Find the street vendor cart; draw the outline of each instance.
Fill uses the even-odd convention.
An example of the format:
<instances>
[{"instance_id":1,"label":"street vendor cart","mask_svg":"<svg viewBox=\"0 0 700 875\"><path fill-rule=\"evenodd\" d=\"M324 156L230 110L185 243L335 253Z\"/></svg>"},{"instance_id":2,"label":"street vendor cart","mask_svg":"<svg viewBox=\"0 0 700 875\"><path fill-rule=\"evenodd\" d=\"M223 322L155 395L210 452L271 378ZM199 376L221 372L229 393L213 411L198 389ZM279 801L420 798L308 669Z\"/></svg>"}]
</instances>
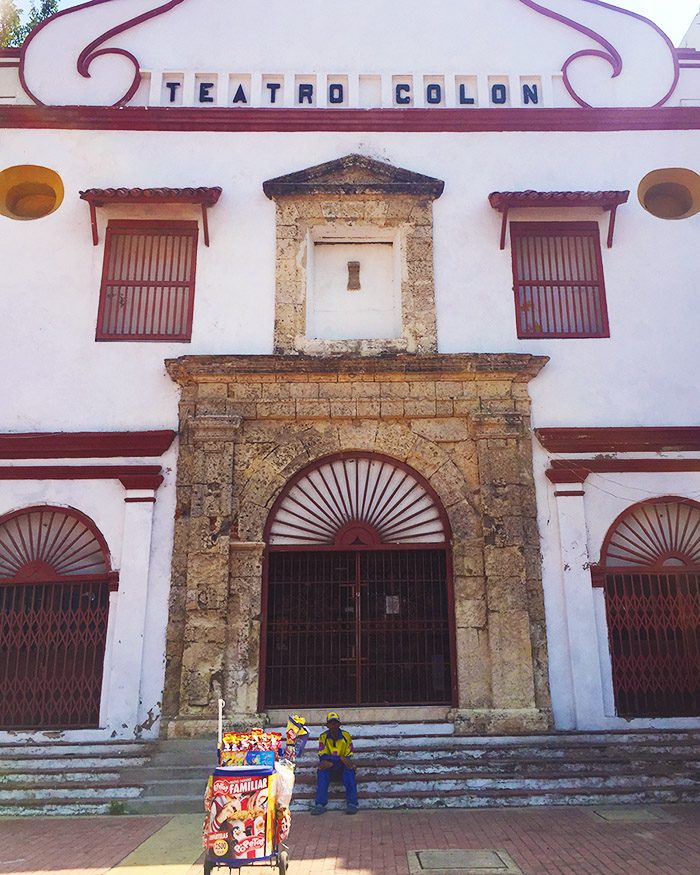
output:
<instances>
[{"instance_id":1,"label":"street vendor cart","mask_svg":"<svg viewBox=\"0 0 700 875\"><path fill-rule=\"evenodd\" d=\"M289 859L288 851L283 842L288 837L291 821L290 806L293 789L296 758L303 752L308 735L304 719L295 715L289 718L284 739L282 734L256 729L245 732L223 733L223 699L219 704L218 764L208 781L204 802L205 806L204 841L205 851L204 874L211 875L218 867L236 871L246 866L264 866L277 869L280 875L286 875Z\"/></svg>"}]
</instances>

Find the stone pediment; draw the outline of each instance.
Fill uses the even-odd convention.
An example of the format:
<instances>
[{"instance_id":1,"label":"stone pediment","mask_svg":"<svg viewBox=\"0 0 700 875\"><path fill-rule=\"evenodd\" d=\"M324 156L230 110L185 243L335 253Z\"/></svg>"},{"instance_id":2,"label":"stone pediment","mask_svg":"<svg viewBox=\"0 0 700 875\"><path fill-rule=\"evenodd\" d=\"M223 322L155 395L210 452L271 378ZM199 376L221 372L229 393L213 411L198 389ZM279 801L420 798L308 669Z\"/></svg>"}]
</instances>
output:
<instances>
[{"instance_id":1,"label":"stone pediment","mask_svg":"<svg viewBox=\"0 0 700 875\"><path fill-rule=\"evenodd\" d=\"M268 198L273 199L280 196L339 195L388 194L421 196L433 199L440 197L444 188L444 181L401 168L358 154L351 155L266 181L263 185L263 189Z\"/></svg>"}]
</instances>

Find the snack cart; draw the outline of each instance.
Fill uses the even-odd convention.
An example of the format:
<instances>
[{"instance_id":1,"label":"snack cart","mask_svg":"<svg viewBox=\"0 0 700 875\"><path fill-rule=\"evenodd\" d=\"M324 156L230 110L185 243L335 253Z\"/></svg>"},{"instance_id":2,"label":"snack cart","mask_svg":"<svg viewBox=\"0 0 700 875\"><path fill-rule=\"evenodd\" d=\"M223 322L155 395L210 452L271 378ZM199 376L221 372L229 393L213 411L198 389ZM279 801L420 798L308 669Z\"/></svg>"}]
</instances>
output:
<instances>
[{"instance_id":1,"label":"snack cart","mask_svg":"<svg viewBox=\"0 0 700 875\"><path fill-rule=\"evenodd\" d=\"M285 875L289 860L288 850L283 843L288 836L291 822L290 806L293 789L296 758L303 752L308 736L304 718L295 715L289 718L284 740L282 734L256 729L245 732L223 733L223 715L224 701L219 700L218 764L208 782L204 801L206 816L204 825L205 875L210 875L220 867L238 871L245 866L262 866L277 868L279 875Z\"/></svg>"}]
</instances>

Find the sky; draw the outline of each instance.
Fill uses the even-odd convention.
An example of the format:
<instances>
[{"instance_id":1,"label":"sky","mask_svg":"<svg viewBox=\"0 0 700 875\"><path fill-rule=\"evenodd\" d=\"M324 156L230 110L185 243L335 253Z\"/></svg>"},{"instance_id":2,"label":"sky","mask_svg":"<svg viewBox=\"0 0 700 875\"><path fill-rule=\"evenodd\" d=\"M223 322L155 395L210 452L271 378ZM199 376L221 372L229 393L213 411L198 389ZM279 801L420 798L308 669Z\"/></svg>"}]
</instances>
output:
<instances>
[{"instance_id":1,"label":"sky","mask_svg":"<svg viewBox=\"0 0 700 875\"><path fill-rule=\"evenodd\" d=\"M684 36L695 16L700 10L700 0L607 0L615 5L637 12L653 20L667 33L674 43L678 45ZM59 4L60 8L65 8L75 5L79 0L60 0ZM29 0L18 0L17 5L26 8L30 5Z\"/></svg>"}]
</instances>

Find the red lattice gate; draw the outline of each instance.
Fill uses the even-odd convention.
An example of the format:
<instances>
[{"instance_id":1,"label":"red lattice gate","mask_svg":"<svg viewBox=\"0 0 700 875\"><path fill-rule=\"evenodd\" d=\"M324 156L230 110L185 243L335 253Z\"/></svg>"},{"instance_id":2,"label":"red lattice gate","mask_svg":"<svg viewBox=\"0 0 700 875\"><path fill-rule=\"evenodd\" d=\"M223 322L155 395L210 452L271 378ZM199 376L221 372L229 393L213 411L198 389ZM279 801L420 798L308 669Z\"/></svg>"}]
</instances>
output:
<instances>
[{"instance_id":1,"label":"red lattice gate","mask_svg":"<svg viewBox=\"0 0 700 875\"><path fill-rule=\"evenodd\" d=\"M106 543L90 519L72 509L44 506L15 512L0 520L0 729L58 729L98 727L109 608L110 590L116 586L116 576L110 569Z\"/></svg>"},{"instance_id":2,"label":"red lattice gate","mask_svg":"<svg viewBox=\"0 0 700 875\"><path fill-rule=\"evenodd\" d=\"M700 714L700 575L688 573L620 573L605 575L605 589L610 645L617 714L627 717L671 717L694 716Z\"/></svg>"},{"instance_id":3,"label":"red lattice gate","mask_svg":"<svg viewBox=\"0 0 700 875\"><path fill-rule=\"evenodd\" d=\"M98 726L109 603L109 583L105 581L83 581L33 584L0 584L0 728L46 729L88 728Z\"/></svg>"},{"instance_id":4,"label":"red lattice gate","mask_svg":"<svg viewBox=\"0 0 700 875\"><path fill-rule=\"evenodd\" d=\"M268 607L265 699L267 707L312 707L393 704L450 704L451 698L450 617L445 550L395 550L381 551L275 552L269 556L268 585Z\"/></svg>"}]
</instances>

